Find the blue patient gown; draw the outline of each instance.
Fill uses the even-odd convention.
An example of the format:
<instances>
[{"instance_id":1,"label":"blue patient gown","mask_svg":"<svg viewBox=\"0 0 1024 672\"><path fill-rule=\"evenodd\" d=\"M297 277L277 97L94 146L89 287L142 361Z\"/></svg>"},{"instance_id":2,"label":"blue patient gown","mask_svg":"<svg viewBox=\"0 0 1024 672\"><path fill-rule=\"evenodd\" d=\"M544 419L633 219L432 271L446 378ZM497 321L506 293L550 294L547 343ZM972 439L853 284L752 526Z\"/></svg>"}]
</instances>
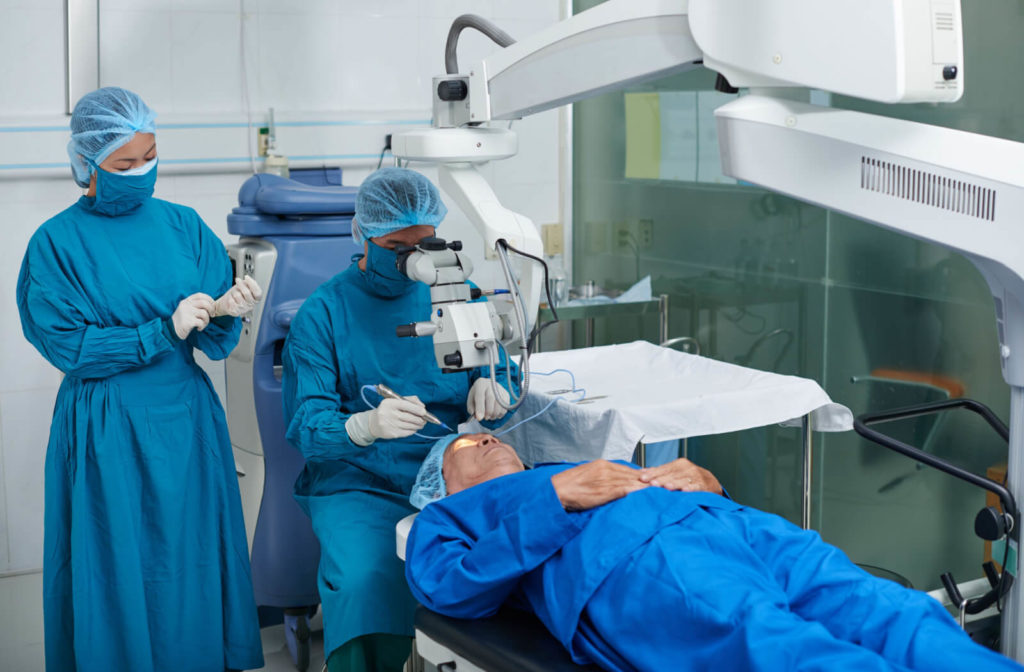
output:
<instances>
[{"instance_id":1,"label":"blue patient gown","mask_svg":"<svg viewBox=\"0 0 1024 672\"><path fill-rule=\"evenodd\" d=\"M779 517L748 508L711 493L679 493L652 486L590 511L565 513L549 478L572 465L548 465L491 481L426 506L414 523L407 545L407 578L416 598L430 609L461 619L491 616L505 602L534 612L579 664L594 662L607 670L806 670L865 672L879 670L965 671L1024 671L1018 664L972 642L940 604L927 595L866 574L814 532L801 530Z\"/></svg>"},{"instance_id":2,"label":"blue patient gown","mask_svg":"<svg viewBox=\"0 0 1024 672\"><path fill-rule=\"evenodd\" d=\"M292 323L284 350L282 392L288 441L301 450L307 462L296 483L296 499L312 519L314 530L322 546L318 580L324 617L325 650L328 654L355 637L372 634L412 635L414 601L403 578L403 566L396 556L395 523L415 511L407 500L420 465L436 438L449 431L429 423L415 437L376 441L365 447L351 443L344 425L352 413L369 410L360 393L361 386L384 383L402 396L416 395L434 415L453 428L467 419L466 402L470 384L484 373L479 370L445 374L436 366L431 338L398 338L395 327L430 317L429 287L418 282L400 296L384 297L375 294L365 275L355 263L319 287L304 303ZM366 396L375 406L382 400L372 391ZM497 378L504 385L507 378L502 367Z\"/></svg>"},{"instance_id":3,"label":"blue patient gown","mask_svg":"<svg viewBox=\"0 0 1024 672\"><path fill-rule=\"evenodd\" d=\"M224 414L209 379L193 360L194 347L214 359L225 359L238 340L239 326L235 318L219 318L181 342L173 332L169 319L181 298L201 291L218 298L232 283L230 263L222 244L192 209L151 198L132 213L110 218L94 210L94 199L86 197L42 225L31 240L19 275L17 298L25 336L65 376L58 392L45 463L44 595L46 665L52 671L210 672L263 666L237 480Z\"/></svg>"}]
</instances>

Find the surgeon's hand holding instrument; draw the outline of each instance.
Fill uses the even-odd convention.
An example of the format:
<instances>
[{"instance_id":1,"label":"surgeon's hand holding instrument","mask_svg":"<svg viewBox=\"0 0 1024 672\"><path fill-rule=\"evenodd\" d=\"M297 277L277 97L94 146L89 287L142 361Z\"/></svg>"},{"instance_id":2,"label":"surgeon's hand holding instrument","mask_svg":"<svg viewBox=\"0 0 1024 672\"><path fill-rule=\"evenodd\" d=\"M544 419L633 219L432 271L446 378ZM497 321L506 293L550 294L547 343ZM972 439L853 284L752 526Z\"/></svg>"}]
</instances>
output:
<instances>
[{"instance_id":1,"label":"surgeon's hand holding instrument","mask_svg":"<svg viewBox=\"0 0 1024 672\"><path fill-rule=\"evenodd\" d=\"M404 399L418 399L415 397L403 397L381 382L374 387L380 396L386 399L393 399L397 400ZM439 419L433 414L426 410L424 405L424 410L420 416L427 422L450 429Z\"/></svg>"},{"instance_id":2,"label":"surgeon's hand holding instrument","mask_svg":"<svg viewBox=\"0 0 1024 672\"><path fill-rule=\"evenodd\" d=\"M411 436L424 427L428 421L424 416L427 412L424 404L415 396L410 397L386 398L374 409L353 414L346 422L345 428L351 440L358 445L366 446L378 439L393 439Z\"/></svg>"},{"instance_id":3,"label":"surgeon's hand holding instrument","mask_svg":"<svg viewBox=\"0 0 1024 672\"><path fill-rule=\"evenodd\" d=\"M180 301L171 317L172 326L178 338L183 341L194 329L201 331L207 326L214 310L214 302L211 297L203 293L195 293Z\"/></svg>"},{"instance_id":4,"label":"surgeon's hand holding instrument","mask_svg":"<svg viewBox=\"0 0 1024 672\"><path fill-rule=\"evenodd\" d=\"M214 308L211 313L211 317L227 316L238 317L253 310L257 302L262 298L263 292L257 282L250 275L246 275L242 278L236 278L233 286L214 302Z\"/></svg>"}]
</instances>

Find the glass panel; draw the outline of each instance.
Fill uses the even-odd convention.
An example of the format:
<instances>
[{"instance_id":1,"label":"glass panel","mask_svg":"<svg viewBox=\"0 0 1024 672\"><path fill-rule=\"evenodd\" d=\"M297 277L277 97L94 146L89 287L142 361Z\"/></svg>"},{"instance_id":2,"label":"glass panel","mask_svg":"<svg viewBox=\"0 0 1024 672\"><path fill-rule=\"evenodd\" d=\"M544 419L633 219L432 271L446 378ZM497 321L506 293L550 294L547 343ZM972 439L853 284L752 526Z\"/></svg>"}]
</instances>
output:
<instances>
[{"instance_id":1,"label":"glass panel","mask_svg":"<svg viewBox=\"0 0 1024 672\"><path fill-rule=\"evenodd\" d=\"M654 293L670 296L669 337L696 337L703 354L723 361L819 380L834 399L859 414L958 395L979 399L1008 420L1008 388L1000 375L993 302L979 273L965 258L948 250L722 177L707 148L716 142L708 114L724 97L713 90L715 73L699 70L574 105L573 286L589 282L613 293L650 274ZM981 575L982 542L973 535L973 516L984 504L984 493L850 434L816 438L815 527L857 561L894 570L925 590L939 586L938 574L952 570L960 581ZM883 105L834 96L831 105L952 127L1024 141L1024 90L1010 84L1024 68L1019 36L1024 33L1024 14L1017 3L963 2L968 94L953 105ZM689 456L714 471L736 499L799 520L800 431L775 427L689 441ZM943 420L921 419L890 427L897 436L982 474L1005 460L1006 448L994 433L967 413L955 413ZM657 316L594 322L595 344L657 338ZM653 119L660 123L660 146L644 146ZM570 345L583 346L587 328L575 324ZM600 3L575 0L576 12Z\"/></svg>"}]
</instances>

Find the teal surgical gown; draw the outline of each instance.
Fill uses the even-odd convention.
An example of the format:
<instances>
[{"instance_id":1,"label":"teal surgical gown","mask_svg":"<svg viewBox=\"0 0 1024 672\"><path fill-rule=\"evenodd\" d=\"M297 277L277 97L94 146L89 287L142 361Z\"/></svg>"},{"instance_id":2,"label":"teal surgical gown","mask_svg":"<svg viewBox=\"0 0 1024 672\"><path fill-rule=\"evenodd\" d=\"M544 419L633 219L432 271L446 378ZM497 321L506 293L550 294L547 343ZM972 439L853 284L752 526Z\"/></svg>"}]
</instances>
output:
<instances>
[{"instance_id":1,"label":"teal surgical gown","mask_svg":"<svg viewBox=\"0 0 1024 672\"><path fill-rule=\"evenodd\" d=\"M651 486L592 510L569 513L562 508L550 477L574 465L547 465L490 481L425 506L413 525L406 548L407 577L415 596L428 608L459 619L491 616L506 602L535 613L578 664L593 663L613 671L785 671L858 672L919 670L923 672L1024 672L1024 667L971 641L939 603L927 595L872 576L853 565L840 550L823 542L816 532L799 529L778 516L751 509L714 494L675 492Z\"/></svg>"},{"instance_id":2,"label":"teal surgical gown","mask_svg":"<svg viewBox=\"0 0 1024 672\"><path fill-rule=\"evenodd\" d=\"M95 211L93 198L84 198L42 225L30 241L18 279L17 298L25 337L65 376L58 392L45 463L44 595L46 669L54 672L167 671L217 672L262 666L262 655L237 481L224 413L209 379L192 358L195 347L213 359L225 359L239 338L238 319L219 317L181 342L174 333L169 319L180 300L199 291L218 298L233 282L225 247L192 209L152 198L130 213L112 218Z\"/></svg>"},{"instance_id":3,"label":"teal surgical gown","mask_svg":"<svg viewBox=\"0 0 1024 672\"><path fill-rule=\"evenodd\" d=\"M307 463L296 483L296 498L312 520L321 548L318 582L324 618L326 652L330 653L353 638L370 634L412 635L414 602L404 581L402 564L396 556L395 523L414 511L407 500L420 465L435 440L449 431L429 423L419 432L425 436L377 441L365 447L351 443L344 425L352 413L370 410L359 394L362 386L383 383L403 396L416 395L434 415L453 428L467 419L466 402L470 385L483 371L444 373L436 366L431 338L398 338L395 327L430 317L429 287L416 282L406 293L393 297L379 297L355 263L318 288L304 303L292 323L284 350L282 393L288 440L304 454ZM371 391L366 397L376 405L381 400ZM506 384L503 366L497 379Z\"/></svg>"}]
</instances>

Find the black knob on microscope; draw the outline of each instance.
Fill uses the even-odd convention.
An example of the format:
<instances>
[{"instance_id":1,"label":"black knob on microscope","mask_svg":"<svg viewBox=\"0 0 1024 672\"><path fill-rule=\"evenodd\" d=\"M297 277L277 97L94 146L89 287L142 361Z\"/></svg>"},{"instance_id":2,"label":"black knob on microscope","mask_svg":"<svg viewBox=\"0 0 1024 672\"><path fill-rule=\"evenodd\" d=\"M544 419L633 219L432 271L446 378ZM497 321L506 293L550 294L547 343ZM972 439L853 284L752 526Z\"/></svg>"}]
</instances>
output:
<instances>
[{"instance_id":1,"label":"black knob on microscope","mask_svg":"<svg viewBox=\"0 0 1024 672\"><path fill-rule=\"evenodd\" d=\"M437 93L439 98L444 101L448 102L465 100L468 94L468 87L465 81L461 80L446 80L438 83Z\"/></svg>"},{"instance_id":2,"label":"black knob on microscope","mask_svg":"<svg viewBox=\"0 0 1024 672\"><path fill-rule=\"evenodd\" d=\"M456 351L455 353L448 354L443 357L444 364L447 366L458 367L462 367L462 357L461 352Z\"/></svg>"},{"instance_id":3,"label":"black knob on microscope","mask_svg":"<svg viewBox=\"0 0 1024 672\"><path fill-rule=\"evenodd\" d=\"M442 251L446 249L447 245L445 240L437 237L425 237L419 241L418 245L421 250L428 251Z\"/></svg>"}]
</instances>

